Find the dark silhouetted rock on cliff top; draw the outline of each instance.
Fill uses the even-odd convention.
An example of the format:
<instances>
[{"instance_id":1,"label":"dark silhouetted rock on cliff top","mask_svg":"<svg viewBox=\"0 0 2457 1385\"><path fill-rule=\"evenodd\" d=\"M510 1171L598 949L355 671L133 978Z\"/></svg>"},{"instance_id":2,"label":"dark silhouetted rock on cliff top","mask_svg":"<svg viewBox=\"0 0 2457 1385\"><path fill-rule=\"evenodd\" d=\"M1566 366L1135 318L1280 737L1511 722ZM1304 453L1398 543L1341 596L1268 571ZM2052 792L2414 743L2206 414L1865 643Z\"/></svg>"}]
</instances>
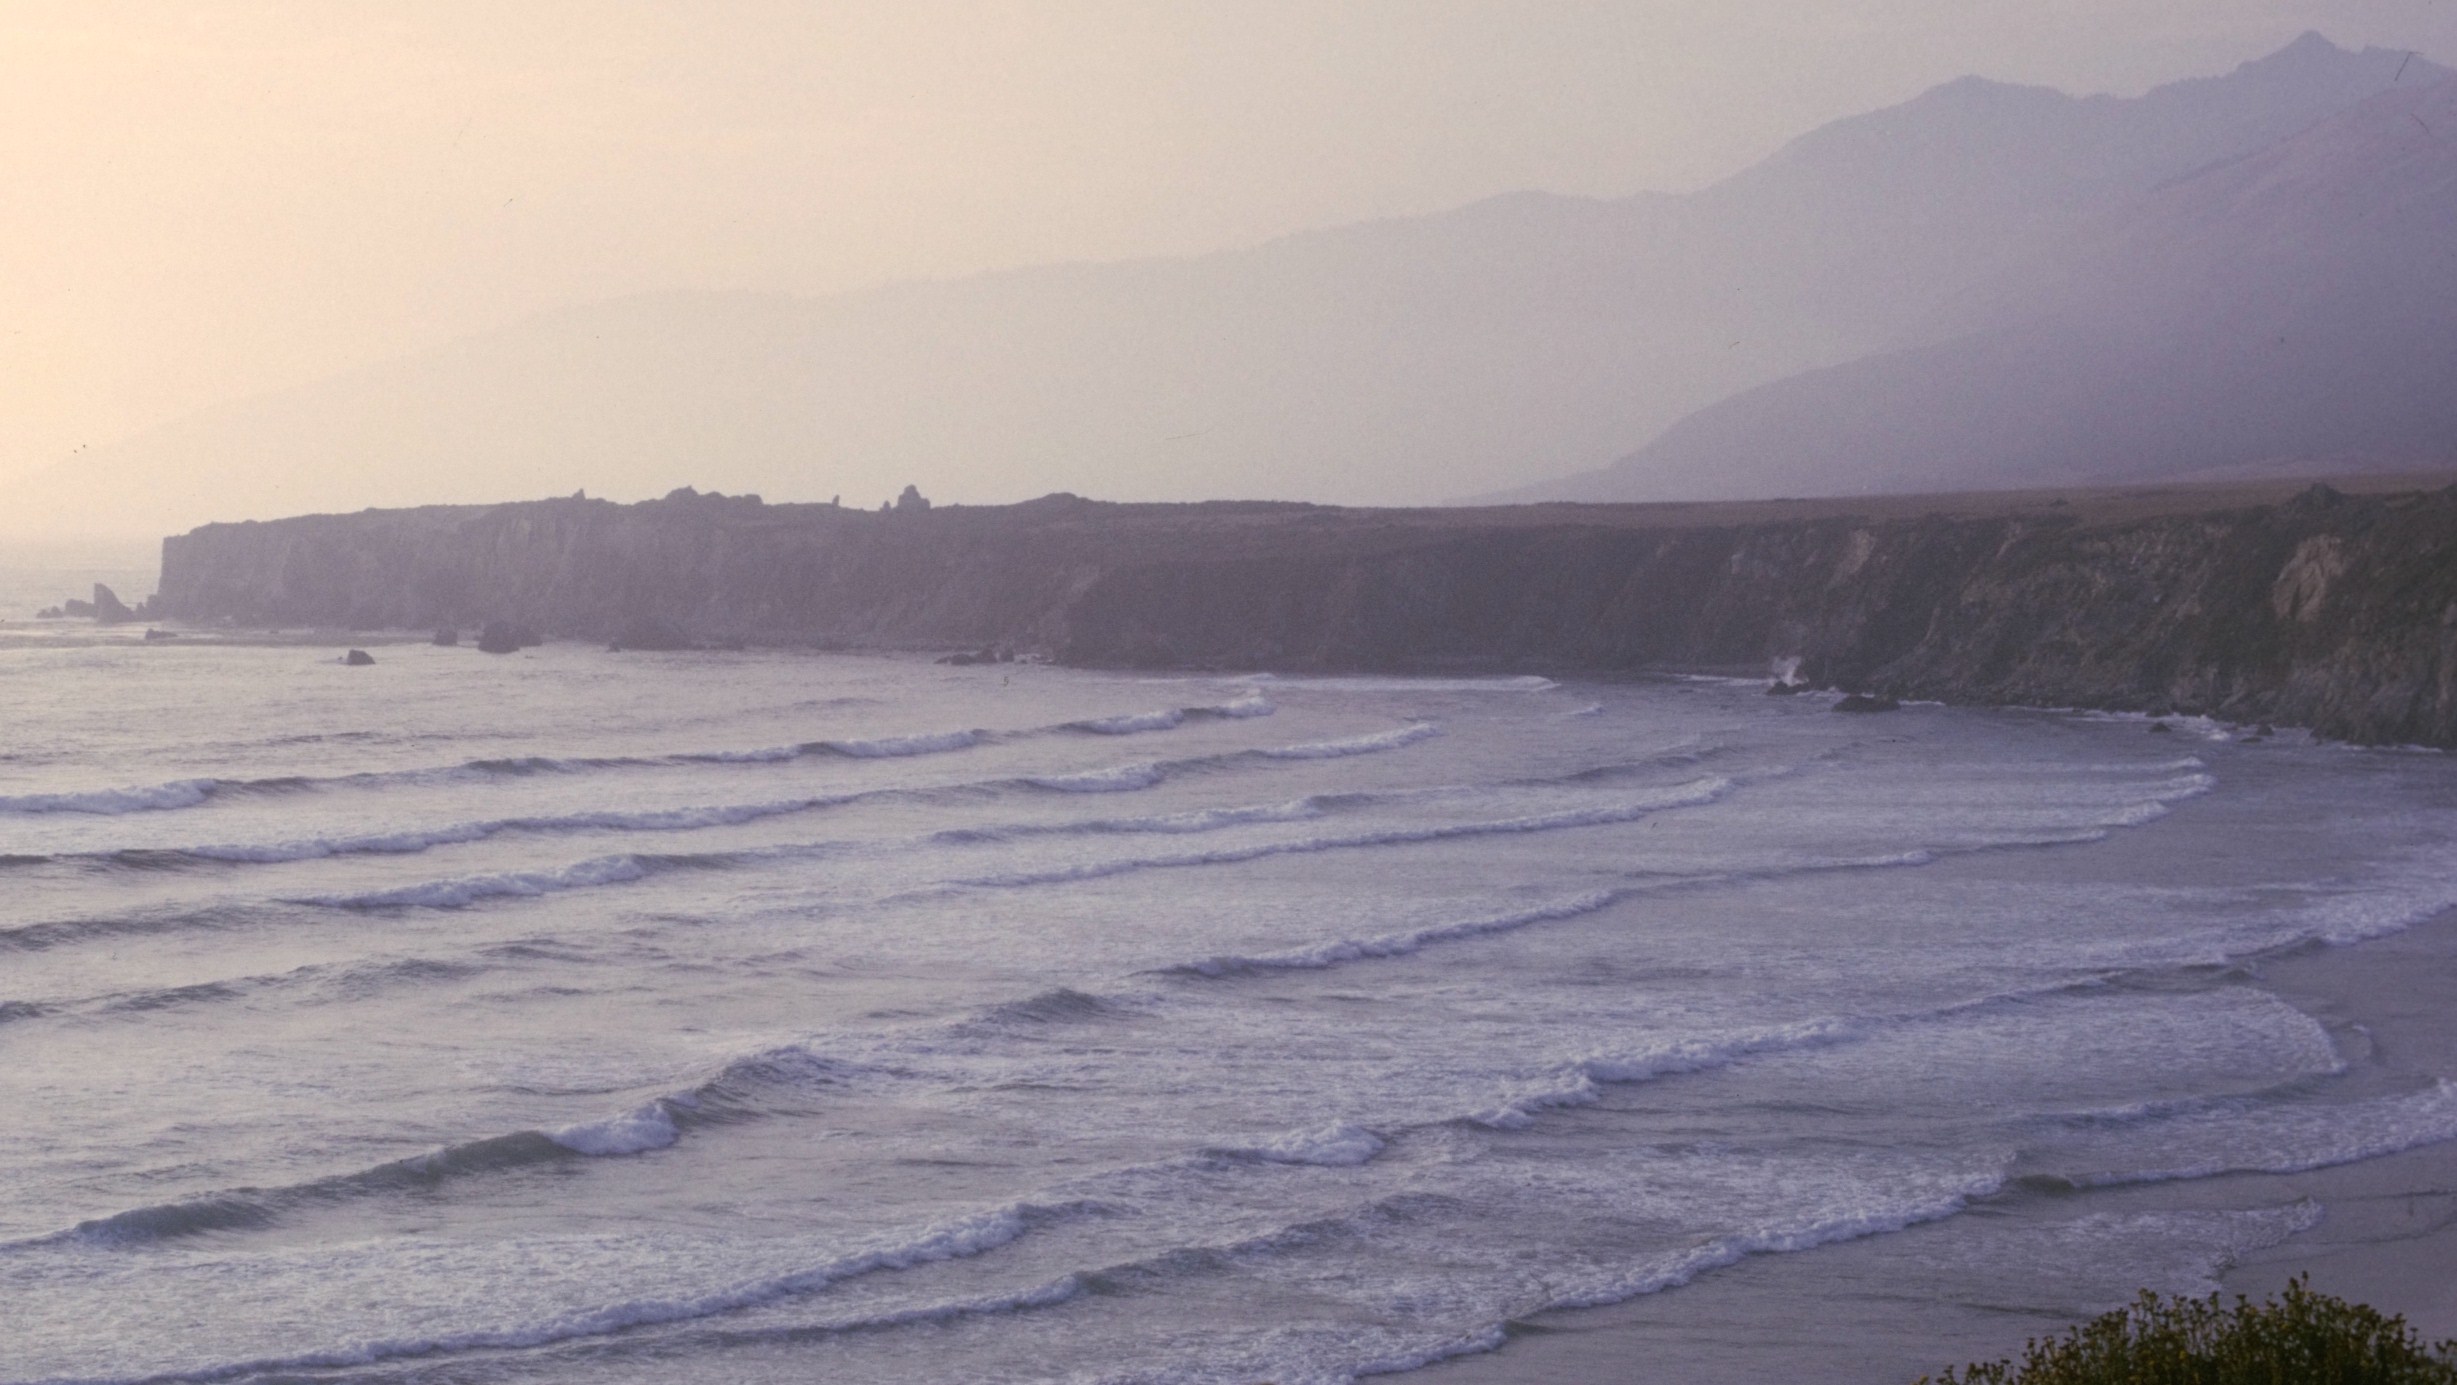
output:
<instances>
[{"instance_id":1,"label":"dark silhouetted rock on cliff top","mask_svg":"<svg viewBox=\"0 0 2457 1385\"><path fill-rule=\"evenodd\" d=\"M651 626L699 643L922 649L1009 647L1086 665L1209 668L1537 671L1573 675L1674 667L1756 673L1789 658L1808 681L1882 696L2186 712L2305 726L2348 740L2457 746L2457 489L2363 494L2253 486L1711 505L1533 506L1485 510L1351 510L1285 504L1111 505L1061 495L1010 507L949 507L884 515L821 505L747 505L694 496L625 507L586 499L373 512L207 527L166 541L158 614L268 624L410 629L507 623L602 642Z\"/></svg>"}]
</instances>

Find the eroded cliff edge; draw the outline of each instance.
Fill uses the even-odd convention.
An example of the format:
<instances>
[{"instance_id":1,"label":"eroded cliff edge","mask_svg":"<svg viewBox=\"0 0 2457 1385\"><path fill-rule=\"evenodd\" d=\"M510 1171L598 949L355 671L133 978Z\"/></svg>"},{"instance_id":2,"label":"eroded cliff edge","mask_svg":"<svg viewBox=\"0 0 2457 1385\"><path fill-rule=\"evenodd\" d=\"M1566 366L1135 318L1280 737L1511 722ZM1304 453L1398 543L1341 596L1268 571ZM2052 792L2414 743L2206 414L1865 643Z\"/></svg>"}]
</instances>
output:
<instances>
[{"instance_id":1,"label":"eroded cliff edge","mask_svg":"<svg viewBox=\"0 0 2457 1385\"><path fill-rule=\"evenodd\" d=\"M1686 506L1534 506L1481 510L1352 510L1278 504L1112 505L1059 496L1015 506L877 513L688 494L631 506L579 499L389 511L210 526L166 540L157 613L173 619L374 630L517 621L550 635L616 641L645 632L712 643L915 648L1005 645L1084 665L1302 670L1483 670L1588 675L1656 669L1759 671L1790 658L1816 683L1944 701L2174 711L2295 725L2345 740L2457 746L2457 490L2239 489Z\"/></svg>"}]
</instances>

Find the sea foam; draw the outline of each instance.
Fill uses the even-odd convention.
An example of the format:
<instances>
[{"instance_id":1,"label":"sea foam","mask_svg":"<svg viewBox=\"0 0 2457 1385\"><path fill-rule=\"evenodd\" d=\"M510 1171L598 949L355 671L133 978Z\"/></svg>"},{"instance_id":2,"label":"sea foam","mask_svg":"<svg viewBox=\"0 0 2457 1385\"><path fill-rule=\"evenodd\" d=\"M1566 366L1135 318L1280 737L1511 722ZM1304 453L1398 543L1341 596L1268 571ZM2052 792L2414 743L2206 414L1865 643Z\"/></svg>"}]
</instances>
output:
<instances>
[{"instance_id":1,"label":"sea foam","mask_svg":"<svg viewBox=\"0 0 2457 1385\"><path fill-rule=\"evenodd\" d=\"M229 781L207 778L174 781L150 786L94 791L0 796L0 813L21 814L67 813L109 815L175 810L198 806L229 785Z\"/></svg>"}]
</instances>

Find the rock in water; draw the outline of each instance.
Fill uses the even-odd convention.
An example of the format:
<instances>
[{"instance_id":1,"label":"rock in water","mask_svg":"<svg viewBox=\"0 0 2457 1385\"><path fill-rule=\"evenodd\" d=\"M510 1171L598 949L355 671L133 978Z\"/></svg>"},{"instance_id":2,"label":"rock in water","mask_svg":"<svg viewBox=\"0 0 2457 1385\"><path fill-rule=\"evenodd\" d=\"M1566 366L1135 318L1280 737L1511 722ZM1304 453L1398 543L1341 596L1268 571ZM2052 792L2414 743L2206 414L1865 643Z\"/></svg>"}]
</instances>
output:
<instances>
[{"instance_id":1,"label":"rock in water","mask_svg":"<svg viewBox=\"0 0 2457 1385\"><path fill-rule=\"evenodd\" d=\"M1901 704L1898 699L1890 696L1876 696L1861 694L1851 694L1836 703L1832 710L1839 713L1871 713L1890 712L1900 710Z\"/></svg>"},{"instance_id":2,"label":"rock in water","mask_svg":"<svg viewBox=\"0 0 2457 1385\"><path fill-rule=\"evenodd\" d=\"M347 666L371 666L377 661L365 650L352 648L348 651L343 661Z\"/></svg>"},{"instance_id":3,"label":"rock in water","mask_svg":"<svg viewBox=\"0 0 2457 1385\"><path fill-rule=\"evenodd\" d=\"M1770 683L1766 690L1767 695L1784 696L1797 695L1808 690L1807 682L1797 682L1779 679Z\"/></svg>"},{"instance_id":4,"label":"rock in water","mask_svg":"<svg viewBox=\"0 0 2457 1385\"><path fill-rule=\"evenodd\" d=\"M476 645L482 652L504 654L541 644L543 639L533 630L510 622L490 621L483 627Z\"/></svg>"},{"instance_id":5,"label":"rock in water","mask_svg":"<svg viewBox=\"0 0 2457 1385\"><path fill-rule=\"evenodd\" d=\"M119 599L109 586L97 582L93 588L92 615L98 622L108 624L126 623L137 619L137 615Z\"/></svg>"},{"instance_id":6,"label":"rock in water","mask_svg":"<svg viewBox=\"0 0 2457 1385\"><path fill-rule=\"evenodd\" d=\"M435 632L432 639L434 645L442 647L457 647L459 637L457 629L450 627L440 627Z\"/></svg>"}]
</instances>

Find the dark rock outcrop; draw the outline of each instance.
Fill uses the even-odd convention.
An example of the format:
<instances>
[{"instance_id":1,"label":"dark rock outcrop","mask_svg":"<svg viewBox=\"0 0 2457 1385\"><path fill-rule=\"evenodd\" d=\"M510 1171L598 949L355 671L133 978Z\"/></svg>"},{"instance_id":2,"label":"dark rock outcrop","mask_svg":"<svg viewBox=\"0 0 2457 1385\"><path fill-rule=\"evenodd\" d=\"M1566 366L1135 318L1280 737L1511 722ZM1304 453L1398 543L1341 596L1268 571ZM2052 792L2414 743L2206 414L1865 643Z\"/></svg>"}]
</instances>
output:
<instances>
[{"instance_id":1,"label":"dark rock outcrop","mask_svg":"<svg viewBox=\"0 0 2457 1385\"><path fill-rule=\"evenodd\" d=\"M355 667L372 666L377 662L366 650L353 648L348 650L343 660L344 665Z\"/></svg>"},{"instance_id":2,"label":"dark rock outcrop","mask_svg":"<svg viewBox=\"0 0 2457 1385\"><path fill-rule=\"evenodd\" d=\"M526 626L506 621L488 621L482 627L476 646L482 652L493 654L507 654L542 643L542 637Z\"/></svg>"},{"instance_id":3,"label":"dark rock outcrop","mask_svg":"<svg viewBox=\"0 0 2457 1385\"><path fill-rule=\"evenodd\" d=\"M576 500L396 511L207 527L166 541L159 611L174 618L375 629L489 622L481 648L516 648L537 630L607 641L654 620L704 646L1021 650L1079 664L1129 667L1538 671L1574 675L1675 668L1745 672L1794 667L1797 681L1880 697L2113 708L2300 725L2346 740L2457 746L2457 490L2319 496L2276 487L1682 506L1537 506L1490 510L1372 511L1276 504L1108 505L1066 496L999 508L945 506L884 516L825 505L614 504Z\"/></svg>"},{"instance_id":4,"label":"dark rock outcrop","mask_svg":"<svg viewBox=\"0 0 2457 1385\"><path fill-rule=\"evenodd\" d=\"M139 612L125 605L110 587L100 582L93 585L92 614L94 619L103 624L125 624L141 618Z\"/></svg>"}]
</instances>

